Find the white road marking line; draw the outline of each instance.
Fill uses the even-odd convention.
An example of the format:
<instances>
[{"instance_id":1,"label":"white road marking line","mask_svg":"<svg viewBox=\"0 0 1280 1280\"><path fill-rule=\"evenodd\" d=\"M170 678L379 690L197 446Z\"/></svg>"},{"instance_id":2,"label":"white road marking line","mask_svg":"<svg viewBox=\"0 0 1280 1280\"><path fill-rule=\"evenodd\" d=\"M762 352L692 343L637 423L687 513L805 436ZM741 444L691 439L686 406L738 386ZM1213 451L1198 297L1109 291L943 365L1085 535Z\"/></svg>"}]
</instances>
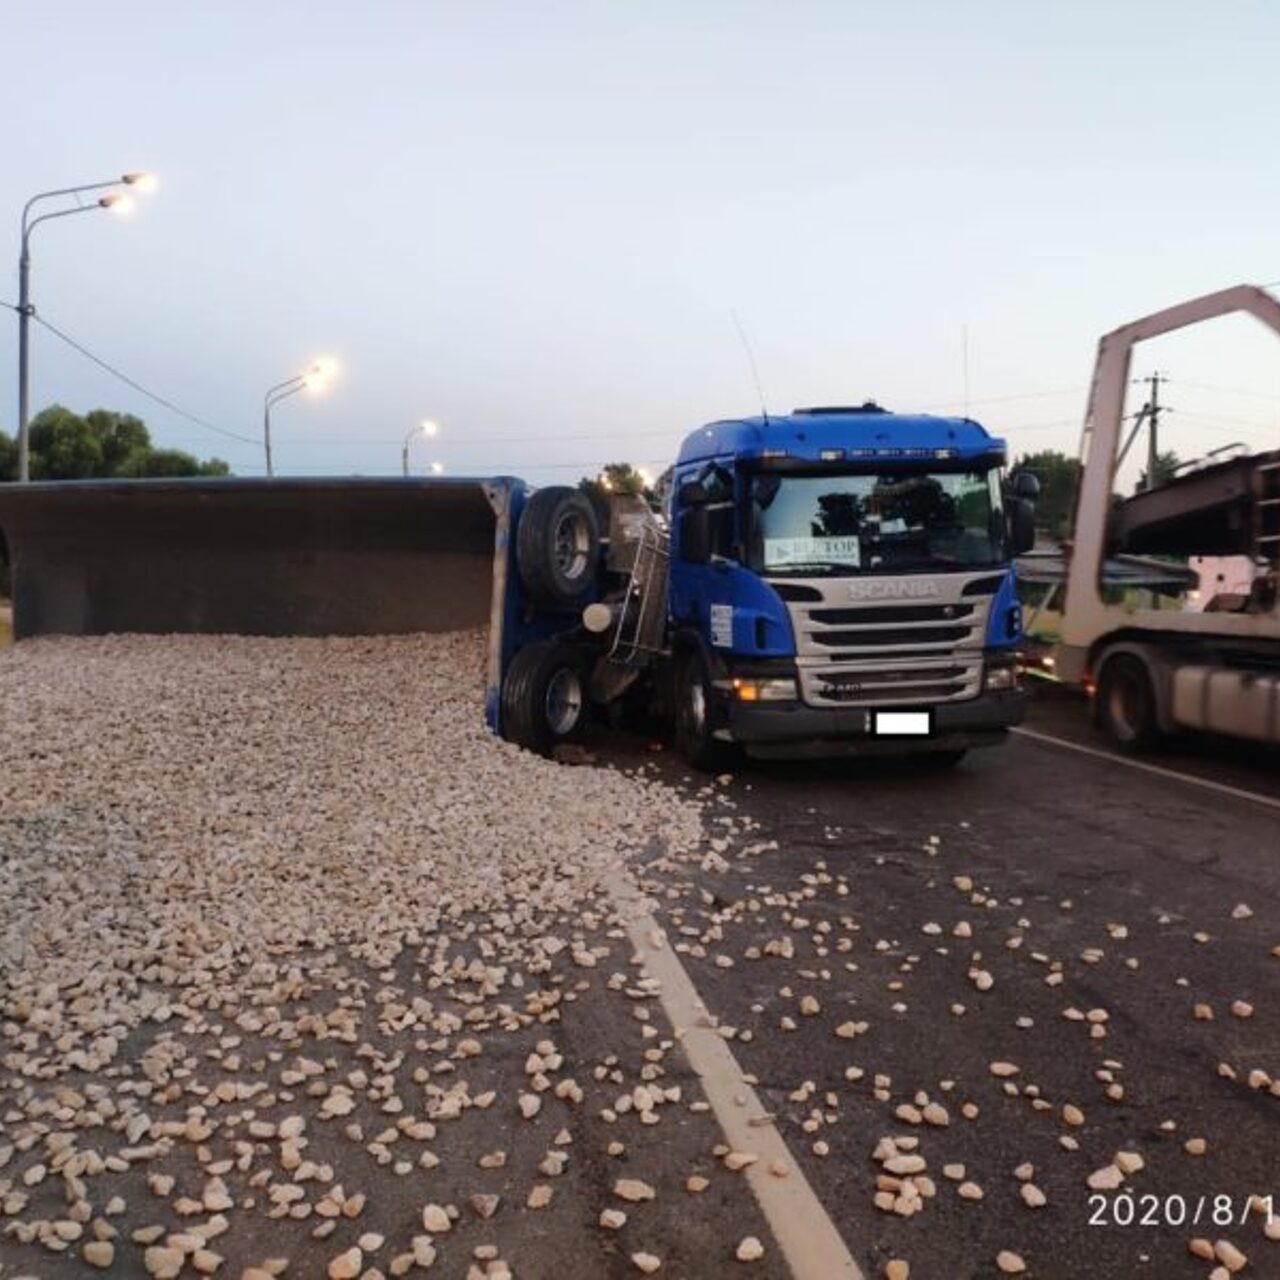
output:
<instances>
[{"instance_id":1,"label":"white road marking line","mask_svg":"<svg viewBox=\"0 0 1280 1280\"><path fill-rule=\"evenodd\" d=\"M1280 799L1253 792L1186 773L1151 764L1025 728L1015 727L1010 732L1039 741L1056 745L1110 762L1119 764L1155 775L1191 784L1280 810Z\"/></svg>"},{"instance_id":2,"label":"white road marking line","mask_svg":"<svg viewBox=\"0 0 1280 1280\"><path fill-rule=\"evenodd\" d=\"M743 1080L743 1072L723 1037L711 1026L706 1007L658 923L647 910L638 889L622 874L610 875L606 884L621 914L632 943L649 976L659 983L659 998L731 1148L757 1153L761 1159L743 1171L795 1280L865 1280L861 1271L777 1128L770 1121L751 1125L750 1120L768 1115L753 1089ZM784 1178L768 1172L773 1161L784 1161L791 1172Z\"/></svg>"}]
</instances>

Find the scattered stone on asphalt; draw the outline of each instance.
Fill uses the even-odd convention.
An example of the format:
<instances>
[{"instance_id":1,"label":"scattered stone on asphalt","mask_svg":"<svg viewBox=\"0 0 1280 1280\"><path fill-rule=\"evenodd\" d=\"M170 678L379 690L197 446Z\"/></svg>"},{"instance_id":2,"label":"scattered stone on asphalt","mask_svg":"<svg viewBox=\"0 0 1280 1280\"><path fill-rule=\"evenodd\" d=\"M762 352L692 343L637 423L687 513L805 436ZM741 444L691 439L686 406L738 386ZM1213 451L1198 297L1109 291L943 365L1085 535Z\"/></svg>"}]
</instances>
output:
<instances>
[{"instance_id":1,"label":"scattered stone on asphalt","mask_svg":"<svg viewBox=\"0 0 1280 1280\"><path fill-rule=\"evenodd\" d=\"M654 1199L656 1194L654 1188L649 1184L641 1180L630 1178L619 1178L614 1185L614 1194L619 1198L632 1203L637 1203Z\"/></svg>"}]
</instances>

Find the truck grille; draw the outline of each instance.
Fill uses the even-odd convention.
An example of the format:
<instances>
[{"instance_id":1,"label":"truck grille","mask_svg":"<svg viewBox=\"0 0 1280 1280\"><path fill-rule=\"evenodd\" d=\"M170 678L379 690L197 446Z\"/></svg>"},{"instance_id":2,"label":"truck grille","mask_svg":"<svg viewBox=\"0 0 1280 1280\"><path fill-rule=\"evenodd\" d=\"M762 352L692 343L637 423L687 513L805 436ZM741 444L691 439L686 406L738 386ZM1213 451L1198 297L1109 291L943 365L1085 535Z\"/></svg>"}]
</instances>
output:
<instances>
[{"instance_id":1,"label":"truck grille","mask_svg":"<svg viewBox=\"0 0 1280 1280\"><path fill-rule=\"evenodd\" d=\"M974 697L981 691L984 642L993 589L1001 579L986 575L956 574L897 578L805 580L802 591L791 578L784 593L796 637L798 674L803 701L814 706L928 705ZM853 595L872 581L888 599L866 600ZM893 586L900 581L909 602L892 598ZM919 597L927 592L931 597L926 604Z\"/></svg>"}]
</instances>

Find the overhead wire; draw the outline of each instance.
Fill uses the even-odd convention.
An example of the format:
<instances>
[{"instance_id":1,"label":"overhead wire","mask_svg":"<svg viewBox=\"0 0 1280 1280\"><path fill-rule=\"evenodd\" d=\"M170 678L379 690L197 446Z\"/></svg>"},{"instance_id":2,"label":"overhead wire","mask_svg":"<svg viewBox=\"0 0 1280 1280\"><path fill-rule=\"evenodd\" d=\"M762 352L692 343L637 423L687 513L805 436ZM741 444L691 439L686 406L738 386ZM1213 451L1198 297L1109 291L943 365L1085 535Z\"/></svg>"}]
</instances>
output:
<instances>
[{"instance_id":1,"label":"overhead wire","mask_svg":"<svg viewBox=\"0 0 1280 1280\"><path fill-rule=\"evenodd\" d=\"M256 447L260 442L253 438L224 428L188 411L167 398L148 388L93 352L38 313L33 313L32 318L45 329L90 361L147 398L187 421L208 431Z\"/></svg>"}]
</instances>

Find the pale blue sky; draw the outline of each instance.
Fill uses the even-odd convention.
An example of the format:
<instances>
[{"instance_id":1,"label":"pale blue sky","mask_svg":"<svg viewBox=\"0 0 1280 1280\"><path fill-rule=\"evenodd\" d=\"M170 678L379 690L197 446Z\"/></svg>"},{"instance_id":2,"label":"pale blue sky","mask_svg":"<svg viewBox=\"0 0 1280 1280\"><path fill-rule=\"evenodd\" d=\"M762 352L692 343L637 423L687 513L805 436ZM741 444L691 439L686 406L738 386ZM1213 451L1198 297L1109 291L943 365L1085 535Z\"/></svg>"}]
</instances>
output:
<instances>
[{"instance_id":1,"label":"pale blue sky","mask_svg":"<svg viewBox=\"0 0 1280 1280\"><path fill-rule=\"evenodd\" d=\"M439 457L452 473L508 470L545 483L624 457L659 467L699 422L759 407L731 313L750 333L771 410L876 397L892 409L963 408L962 332L968 327L970 411L1021 449L1075 449L1096 337L1138 314L1230 283L1280 279L1274 89L1280 10L1274 3L867 3L803 0L786 3L345 3L226 0L217 4L45 0L3 7L1 223L8 217L10 252L0 299L15 299L18 211L29 193L140 166L158 171L163 185L126 223L99 213L40 227L34 243L35 302L49 319L144 383L228 429L258 438L262 391L322 352L339 358L343 374L326 399L291 399L275 416L278 469L294 473L395 471L403 432L424 415L440 420L445 434L414 461ZM1280 346L1243 323L1226 322L1216 337L1170 343L1149 361L1170 373L1168 439L1185 457L1237 438L1258 447L1280 443ZM243 474L262 470L260 448L212 436L151 404L36 329L33 400L140 412L161 442L225 457ZM15 319L0 336L0 426L15 427Z\"/></svg>"}]
</instances>

